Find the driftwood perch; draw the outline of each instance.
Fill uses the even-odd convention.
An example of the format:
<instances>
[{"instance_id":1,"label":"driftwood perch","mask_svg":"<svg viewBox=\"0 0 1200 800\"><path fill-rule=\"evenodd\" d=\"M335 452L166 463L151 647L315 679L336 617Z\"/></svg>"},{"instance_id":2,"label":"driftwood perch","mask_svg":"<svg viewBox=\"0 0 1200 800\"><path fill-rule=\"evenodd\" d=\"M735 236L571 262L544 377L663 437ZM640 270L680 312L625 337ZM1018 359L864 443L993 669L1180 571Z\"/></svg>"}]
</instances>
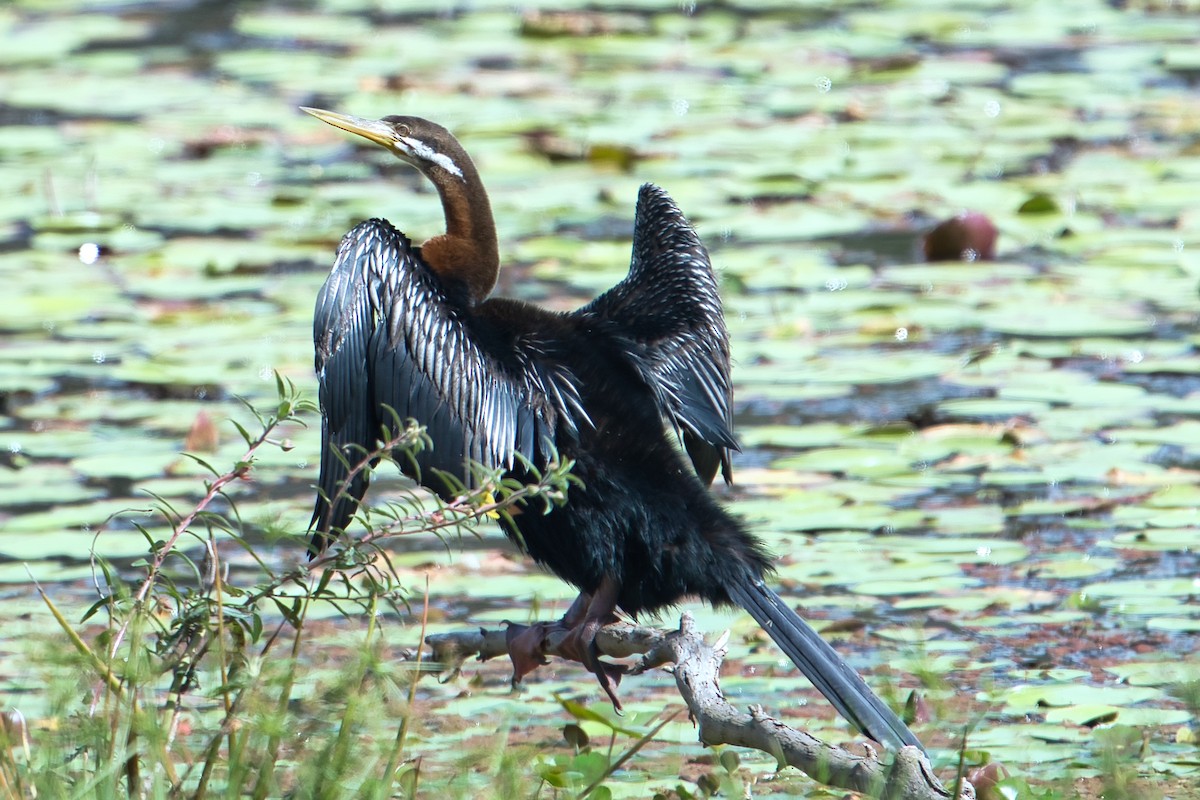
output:
<instances>
[{"instance_id":1,"label":"driftwood perch","mask_svg":"<svg viewBox=\"0 0 1200 800\"><path fill-rule=\"evenodd\" d=\"M718 675L726 652L724 636L710 647L695 629L691 616L684 613L679 629L674 631L618 623L601 628L595 642L601 654L614 658L641 657L630 673L635 674L657 667L670 667L681 696L697 726L700 742L709 746L727 744L755 749L774 756L781 765L793 766L823 784L890 800L949 800L951 792L941 786L927 758L917 748L905 747L887 763L870 747L864 756L825 743L805 731L792 728L768 715L757 705L744 712L732 706L720 690ZM481 660L508 655L505 630L478 630L427 636L426 643L449 676L456 675L467 658L474 656ZM547 639L546 654L562 657L557 648L565 634L556 632ZM974 800L974 788L964 781L958 800Z\"/></svg>"}]
</instances>

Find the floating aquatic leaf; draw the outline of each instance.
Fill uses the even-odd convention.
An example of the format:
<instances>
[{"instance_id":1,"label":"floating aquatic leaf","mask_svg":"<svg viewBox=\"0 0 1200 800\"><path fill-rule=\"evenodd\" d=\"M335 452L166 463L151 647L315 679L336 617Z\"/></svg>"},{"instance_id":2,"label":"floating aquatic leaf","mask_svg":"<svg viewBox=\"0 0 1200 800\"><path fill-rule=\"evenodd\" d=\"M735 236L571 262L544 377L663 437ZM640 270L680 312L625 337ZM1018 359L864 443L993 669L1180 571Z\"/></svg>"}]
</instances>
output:
<instances>
[{"instance_id":1,"label":"floating aquatic leaf","mask_svg":"<svg viewBox=\"0 0 1200 800\"><path fill-rule=\"evenodd\" d=\"M1140 597L1153 598L1157 597L1188 596L1200 589L1200 578L1155 578L1157 579L1117 580L1088 585L1083 591L1089 595L1102 598L1133 599Z\"/></svg>"},{"instance_id":2,"label":"floating aquatic leaf","mask_svg":"<svg viewBox=\"0 0 1200 800\"><path fill-rule=\"evenodd\" d=\"M831 424L796 426L776 426L764 425L750 428L741 436L743 446L752 447L806 448L833 445L845 441L854 429L847 426Z\"/></svg>"},{"instance_id":3,"label":"floating aquatic leaf","mask_svg":"<svg viewBox=\"0 0 1200 800\"><path fill-rule=\"evenodd\" d=\"M919 562L881 565L874 570L870 580L855 583L854 589L857 593L880 596L901 596L933 592L955 592L976 585L977 581L958 574L956 570L944 563L923 560Z\"/></svg>"},{"instance_id":4,"label":"floating aquatic leaf","mask_svg":"<svg viewBox=\"0 0 1200 800\"><path fill-rule=\"evenodd\" d=\"M861 477L880 477L908 472L911 468L908 460L889 450L868 448L816 448L800 455L791 456L775 461L773 465L777 468L839 473Z\"/></svg>"},{"instance_id":5,"label":"floating aquatic leaf","mask_svg":"<svg viewBox=\"0 0 1200 800\"><path fill-rule=\"evenodd\" d=\"M1146 625L1148 629L1175 632L1195 633L1200 632L1200 619L1196 618L1164 617L1158 617L1147 620Z\"/></svg>"},{"instance_id":6,"label":"floating aquatic leaf","mask_svg":"<svg viewBox=\"0 0 1200 800\"><path fill-rule=\"evenodd\" d=\"M946 555L953 554L957 563L989 563L994 564L1011 563L1023 559L1027 554L1027 548L1018 542L979 538L949 538L940 537L879 537L874 541L880 546L886 548L891 547L906 554L917 553L932 555Z\"/></svg>"},{"instance_id":7,"label":"floating aquatic leaf","mask_svg":"<svg viewBox=\"0 0 1200 800\"><path fill-rule=\"evenodd\" d=\"M1071 580L1091 577L1112 572L1122 565L1119 559L1094 556L1087 554L1061 554L1053 559L1035 563L1030 566L1030 571L1044 577L1062 580Z\"/></svg>"},{"instance_id":8,"label":"floating aquatic leaf","mask_svg":"<svg viewBox=\"0 0 1200 800\"><path fill-rule=\"evenodd\" d=\"M1170 551L1186 551L1200 549L1200 532L1195 526L1186 528L1147 528L1139 531L1123 533L1113 537L1111 541L1112 546L1124 549Z\"/></svg>"},{"instance_id":9,"label":"floating aquatic leaf","mask_svg":"<svg viewBox=\"0 0 1200 800\"><path fill-rule=\"evenodd\" d=\"M1003 697L1008 708L1015 710L1033 710L1039 708L1081 707L1102 705L1111 707L1132 705L1161 697L1160 691L1147 687L1135 687L1114 685L1102 686L1087 685L1077 682L1018 686L1005 691Z\"/></svg>"},{"instance_id":10,"label":"floating aquatic leaf","mask_svg":"<svg viewBox=\"0 0 1200 800\"><path fill-rule=\"evenodd\" d=\"M7 558L22 561L51 558L86 562L90 560L93 553L105 559L127 559L146 554L149 550L146 541L138 532L102 533L82 529L77 517L59 515L64 525L74 522L69 528L48 524L40 531L30 518L34 515L25 515L21 527L7 532L24 534L0 538L0 554ZM78 577L78 571L69 569L43 573L46 580L69 580Z\"/></svg>"},{"instance_id":11,"label":"floating aquatic leaf","mask_svg":"<svg viewBox=\"0 0 1200 800\"><path fill-rule=\"evenodd\" d=\"M1155 660L1109 666L1106 670L1132 686L1165 686L1200 679L1200 668L1195 664L1188 661L1159 661Z\"/></svg>"},{"instance_id":12,"label":"floating aquatic leaf","mask_svg":"<svg viewBox=\"0 0 1200 800\"><path fill-rule=\"evenodd\" d=\"M1188 711L1180 709L1169 709L1140 707L1136 708L1120 708L1104 705L1082 705L1065 708L1051 709L1045 713L1046 721L1055 722L1062 721L1091 727L1096 725L1116 723L1139 727L1146 726L1175 725L1184 724L1192 718Z\"/></svg>"},{"instance_id":13,"label":"floating aquatic leaf","mask_svg":"<svg viewBox=\"0 0 1200 800\"><path fill-rule=\"evenodd\" d=\"M940 403L938 408L948 419L987 420L1006 419L1014 417L1037 417L1041 411L1047 408L1046 404L1035 401L992 398L951 400Z\"/></svg>"},{"instance_id":14,"label":"floating aquatic leaf","mask_svg":"<svg viewBox=\"0 0 1200 800\"><path fill-rule=\"evenodd\" d=\"M90 565L84 564L65 566L61 563L53 561L23 560L19 563L10 563L0 564L0 584L28 584L31 574L39 583L48 584L73 582L92 578L93 569ZM42 551L45 556L54 557L58 553ZM4 552L1 545L0 552ZM30 558L37 558L36 554Z\"/></svg>"}]
</instances>

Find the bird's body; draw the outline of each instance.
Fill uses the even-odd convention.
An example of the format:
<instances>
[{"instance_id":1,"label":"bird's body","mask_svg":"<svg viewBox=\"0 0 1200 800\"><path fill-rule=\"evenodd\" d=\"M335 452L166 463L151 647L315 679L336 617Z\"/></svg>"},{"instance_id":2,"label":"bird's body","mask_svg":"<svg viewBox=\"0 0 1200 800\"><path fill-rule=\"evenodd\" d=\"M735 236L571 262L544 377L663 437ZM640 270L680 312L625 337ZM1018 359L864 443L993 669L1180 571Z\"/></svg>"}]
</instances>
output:
<instances>
[{"instance_id":1,"label":"bird's body","mask_svg":"<svg viewBox=\"0 0 1200 800\"><path fill-rule=\"evenodd\" d=\"M594 595L606 575L619 585L618 606L629 613L654 612L691 595L726 604L720 572L742 566L759 575L770 563L753 538L714 501L705 485L735 443L728 427L727 370L709 369L710 407L692 409L690 426L718 440L715 445L688 431L701 466L690 464L671 428L670 397L686 395L686 387L663 385L653 346L664 334L674 344L682 327L717 328L702 342L727 359L725 336L711 271L690 226L680 225L685 247L668 249L663 268L697 272L692 285L680 275L673 305L628 300L638 285L620 285L575 313L556 313L522 301L496 297L473 305L424 265L420 250L383 220L369 220L344 237L336 265L318 301L317 338L328 439L354 463L398 417L423 423L434 446L415 455L408 471L438 492L454 492L436 478L439 471L468 482L467 458L491 467L507 464L518 481L532 478L509 453L518 452L540 469L553 452L570 461L579 484L570 490L568 505L548 513L518 514L514 534L532 557L581 590ZM332 507L318 501L316 531L344 529L367 486L364 472L359 485ZM327 446L322 469L322 495L333 498L346 467ZM445 398L432 381L413 376L440 372L459 387L462 397ZM508 453L469 430L463 419L477 419L507 445ZM679 215L661 188L647 186L641 204L663 203ZM368 336L348 336L330 313L337 309L356 335L377 320L381 323ZM646 311L672 325L642 324L637 317ZM690 316L687 309L705 298L711 309ZM702 269L679 257L690 246ZM404 323L416 319L424 328L405 330ZM662 214L642 214L640 219L664 221ZM701 467L709 472L703 484L696 474ZM706 396L698 384L691 395Z\"/></svg>"},{"instance_id":2,"label":"bird's body","mask_svg":"<svg viewBox=\"0 0 1200 800\"><path fill-rule=\"evenodd\" d=\"M447 233L417 248L385 221L369 220L348 233L316 305L315 335L323 417L321 492L314 514L314 549L318 550L348 524L367 487L363 472L338 496L349 464L374 447L384 426L412 417L425 426L433 446L401 467L436 492L451 493L438 470L469 482L468 458L522 481L532 478L522 460L540 470L556 455L574 462L568 502L548 512L515 513L507 531L533 559L581 590L581 604L570 623L585 649L616 607L633 615L661 610L689 597L746 608L846 717L870 736L893 747L920 743L833 650L763 583L772 562L758 541L710 495L707 486L719 470L730 479L729 451L737 447L732 428L728 341L712 266L695 232L663 189L646 184L638 196L631 270L626 279L577 312L559 313L511 299L487 299L499 267L490 207L469 157L444 129L420 119L391 117L375 122L314 110L313 115L384 145L426 174L440 191L447 216ZM605 668L584 656L616 703Z\"/></svg>"}]
</instances>

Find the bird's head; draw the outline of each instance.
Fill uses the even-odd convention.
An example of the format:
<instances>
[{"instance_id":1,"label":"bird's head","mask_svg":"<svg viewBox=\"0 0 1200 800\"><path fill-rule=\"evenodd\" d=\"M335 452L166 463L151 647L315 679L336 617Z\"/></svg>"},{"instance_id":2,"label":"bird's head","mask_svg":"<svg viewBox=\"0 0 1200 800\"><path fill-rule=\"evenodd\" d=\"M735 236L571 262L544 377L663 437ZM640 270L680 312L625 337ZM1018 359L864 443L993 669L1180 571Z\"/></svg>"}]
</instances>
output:
<instances>
[{"instance_id":1,"label":"bird's head","mask_svg":"<svg viewBox=\"0 0 1200 800\"><path fill-rule=\"evenodd\" d=\"M301 107L303 111L327 123L365 138L387 149L400 159L413 166L432 179L435 172L444 172L446 176L465 181L468 165L453 154L462 153L462 149L453 135L444 127L428 120L413 116L387 116L377 121L315 108Z\"/></svg>"}]
</instances>

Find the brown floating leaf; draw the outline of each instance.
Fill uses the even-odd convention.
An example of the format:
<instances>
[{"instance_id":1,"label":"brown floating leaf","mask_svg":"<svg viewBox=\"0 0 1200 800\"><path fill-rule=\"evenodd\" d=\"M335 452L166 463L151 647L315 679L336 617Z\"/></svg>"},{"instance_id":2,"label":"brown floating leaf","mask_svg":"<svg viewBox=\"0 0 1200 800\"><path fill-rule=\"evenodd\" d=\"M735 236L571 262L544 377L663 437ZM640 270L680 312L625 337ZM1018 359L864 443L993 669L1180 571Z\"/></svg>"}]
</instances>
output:
<instances>
[{"instance_id":1,"label":"brown floating leaf","mask_svg":"<svg viewBox=\"0 0 1200 800\"><path fill-rule=\"evenodd\" d=\"M212 453L218 451L219 437L218 429L209 415L202 409L197 415L185 439L184 449L193 453L203 452Z\"/></svg>"},{"instance_id":2,"label":"brown floating leaf","mask_svg":"<svg viewBox=\"0 0 1200 800\"><path fill-rule=\"evenodd\" d=\"M521 36L537 38L610 36L616 34L645 34L650 30L648 21L639 16L588 11L532 11L523 15L519 32Z\"/></svg>"},{"instance_id":3,"label":"brown floating leaf","mask_svg":"<svg viewBox=\"0 0 1200 800\"><path fill-rule=\"evenodd\" d=\"M966 777L974 787L978 800L1000 800L1003 796L996 787L998 783L1010 776L1008 771L1000 762L992 762L970 770Z\"/></svg>"},{"instance_id":4,"label":"brown floating leaf","mask_svg":"<svg viewBox=\"0 0 1200 800\"><path fill-rule=\"evenodd\" d=\"M548 128L538 128L524 133L527 144L532 151L544 157L552 163L586 161L599 165L610 165L626 172L631 171L642 155L635 149L627 145L608 143L599 143L586 146L580 142L560 135Z\"/></svg>"},{"instance_id":5,"label":"brown floating leaf","mask_svg":"<svg viewBox=\"0 0 1200 800\"><path fill-rule=\"evenodd\" d=\"M964 212L939 224L924 238L924 249L926 261L970 261L994 259L995 244L997 236L997 229L987 216L977 212Z\"/></svg>"}]
</instances>

